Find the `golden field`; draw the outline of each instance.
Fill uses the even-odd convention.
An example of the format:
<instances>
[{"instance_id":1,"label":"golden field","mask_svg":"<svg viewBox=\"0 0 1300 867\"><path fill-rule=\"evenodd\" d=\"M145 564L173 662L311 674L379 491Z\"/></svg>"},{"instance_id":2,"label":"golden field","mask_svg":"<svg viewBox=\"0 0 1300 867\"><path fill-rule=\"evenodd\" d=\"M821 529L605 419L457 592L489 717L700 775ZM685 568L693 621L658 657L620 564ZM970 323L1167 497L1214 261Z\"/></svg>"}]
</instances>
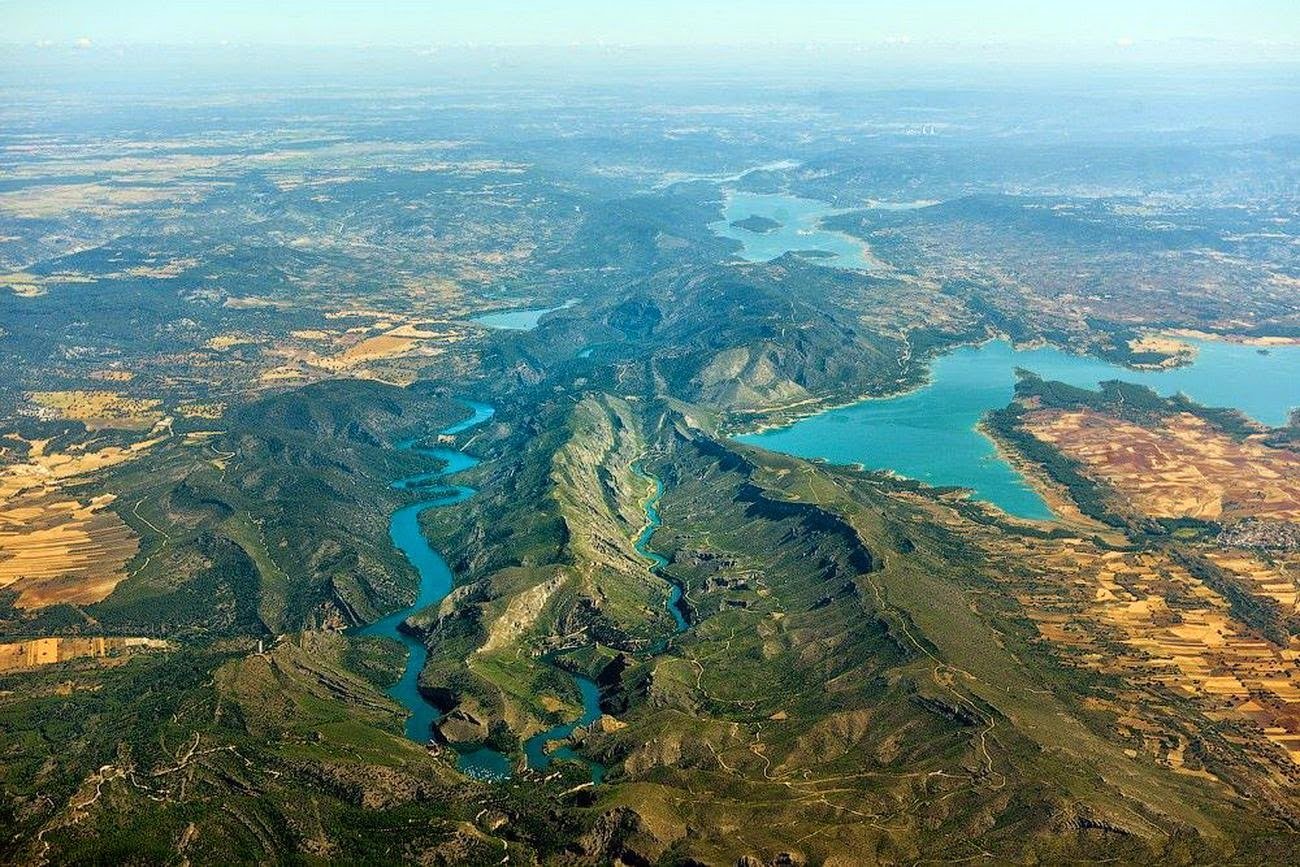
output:
<instances>
[{"instance_id":1,"label":"golden field","mask_svg":"<svg viewBox=\"0 0 1300 867\"><path fill-rule=\"evenodd\" d=\"M159 399L135 398L120 392L105 390L79 390L29 392L28 399L46 413L56 418L82 422L88 429L109 428L144 429L156 424L162 417Z\"/></svg>"},{"instance_id":2,"label":"golden field","mask_svg":"<svg viewBox=\"0 0 1300 867\"><path fill-rule=\"evenodd\" d=\"M94 658L99 659L125 655L142 649L165 649L170 645L164 640L139 637L50 637L0 644L0 673L26 670L75 659Z\"/></svg>"},{"instance_id":3,"label":"golden field","mask_svg":"<svg viewBox=\"0 0 1300 867\"><path fill-rule=\"evenodd\" d=\"M922 505L937 522L977 547L984 560L984 574L995 576L994 597L1014 599L1017 611L1033 624L1037 644L1068 667L1102 679L1088 691L1087 708L1111 717L1115 739L1123 741L1134 760L1142 756L1185 774L1220 779L1220 773L1203 759L1209 743L1223 750L1221 727L1231 732L1232 765L1250 767L1263 778L1285 786L1300 780L1300 638L1291 637L1282 645L1269 641L1233 614L1230 601L1190 571L1176 549L1106 550L1088 536L1049 538L1004 533L932 502ZM1180 550L1209 561L1256 595L1276 602L1283 614L1295 611L1300 579L1300 554L1271 555L1197 547Z\"/></svg>"},{"instance_id":4,"label":"golden field","mask_svg":"<svg viewBox=\"0 0 1300 867\"><path fill-rule=\"evenodd\" d=\"M1220 521L1261 518L1300 522L1300 454L1292 450L1265 446L1257 436L1240 441L1212 428L1206 421L1185 412L1163 420L1157 427L1145 427L1090 410L1067 411L1042 409L1027 414L1023 422L1026 430L1084 466L1086 472L1119 493L1136 513L1157 518L1188 517Z\"/></svg>"},{"instance_id":5,"label":"golden field","mask_svg":"<svg viewBox=\"0 0 1300 867\"><path fill-rule=\"evenodd\" d=\"M87 451L71 447L67 452L50 452L46 441L29 442L26 457L0 470L0 586L18 591L16 606L29 609L57 603L89 604L105 598L126 575L126 565L139 549L137 537L109 506L115 501L111 493L88 498L77 497L66 488L77 477L127 461L161 441L159 436L125 447L113 446Z\"/></svg>"}]
</instances>

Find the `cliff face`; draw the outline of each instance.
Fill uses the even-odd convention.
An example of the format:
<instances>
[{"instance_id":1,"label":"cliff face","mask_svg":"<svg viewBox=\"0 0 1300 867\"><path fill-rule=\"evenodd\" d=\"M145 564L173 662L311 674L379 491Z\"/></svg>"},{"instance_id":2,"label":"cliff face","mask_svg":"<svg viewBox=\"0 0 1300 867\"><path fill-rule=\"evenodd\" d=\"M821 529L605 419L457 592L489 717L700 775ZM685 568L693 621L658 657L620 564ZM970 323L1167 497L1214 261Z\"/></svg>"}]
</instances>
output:
<instances>
[{"instance_id":1,"label":"cliff face","mask_svg":"<svg viewBox=\"0 0 1300 867\"><path fill-rule=\"evenodd\" d=\"M642 504L651 492L632 468L648 449L642 409L635 401L593 392L572 404L553 407L555 424L547 438L529 437L530 429L505 427L500 458L484 464L489 480L482 495L458 510L439 510L428 518L435 539L445 538L461 587L444 601L438 612L416 618L416 625L428 631L435 650L423 682L452 686L455 697L475 703L476 713L505 724L516 737L524 737L545 726L577 716L578 703L572 682L541 656L558 653L564 666L585 669L600 662L563 659L567 649L597 646L615 651L642 649L674 627L665 605L669 585L652 574L632 543L646 521ZM485 537L456 535L453 529L466 521L477 526L531 527L484 551ZM548 452L545 474L525 469ZM456 646L457 653L438 654L438 647Z\"/></svg>"},{"instance_id":2,"label":"cliff face","mask_svg":"<svg viewBox=\"0 0 1300 867\"><path fill-rule=\"evenodd\" d=\"M551 494L568 528L572 555L586 570L607 569L617 572L634 573L644 572L644 564L627 543L645 521L639 502L646 496L645 483L632 472L632 465L646 450L640 420L627 400L605 395L583 397L569 418L570 437L552 459Z\"/></svg>"}]
</instances>

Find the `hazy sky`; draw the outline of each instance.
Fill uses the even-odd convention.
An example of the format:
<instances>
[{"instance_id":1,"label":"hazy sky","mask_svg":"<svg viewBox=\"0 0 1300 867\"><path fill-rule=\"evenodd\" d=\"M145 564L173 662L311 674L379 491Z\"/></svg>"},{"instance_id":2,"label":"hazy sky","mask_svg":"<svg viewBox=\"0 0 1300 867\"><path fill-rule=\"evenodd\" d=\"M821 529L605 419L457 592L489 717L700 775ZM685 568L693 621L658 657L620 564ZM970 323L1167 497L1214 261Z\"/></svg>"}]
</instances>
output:
<instances>
[{"instance_id":1,"label":"hazy sky","mask_svg":"<svg viewBox=\"0 0 1300 867\"><path fill-rule=\"evenodd\" d=\"M811 42L885 44L904 48L910 44L958 43L978 48L986 43L1067 44L1083 50L1116 51L1152 43L1194 39L1238 43L1300 43L1300 0L982 0L910 0L901 3L871 0L530 0L149 0L0 0L0 42L98 45L130 43L342 45L579 44L689 45Z\"/></svg>"}]
</instances>

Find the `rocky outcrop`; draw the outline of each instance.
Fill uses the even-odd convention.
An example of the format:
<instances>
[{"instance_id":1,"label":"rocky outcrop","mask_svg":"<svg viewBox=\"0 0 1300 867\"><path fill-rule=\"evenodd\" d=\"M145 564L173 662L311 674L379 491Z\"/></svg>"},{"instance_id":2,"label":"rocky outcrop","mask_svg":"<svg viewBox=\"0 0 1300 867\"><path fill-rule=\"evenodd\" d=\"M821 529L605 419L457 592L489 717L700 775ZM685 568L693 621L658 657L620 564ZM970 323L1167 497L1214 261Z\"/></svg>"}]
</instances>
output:
<instances>
[{"instance_id":1,"label":"rocky outcrop","mask_svg":"<svg viewBox=\"0 0 1300 867\"><path fill-rule=\"evenodd\" d=\"M685 835L685 827L664 822L653 823L635 809L621 805L603 814L597 819L593 828L579 841L583 854L602 863L621 863L629 865L650 865L658 862L671 844Z\"/></svg>"},{"instance_id":2,"label":"rocky outcrop","mask_svg":"<svg viewBox=\"0 0 1300 867\"><path fill-rule=\"evenodd\" d=\"M567 576L562 574L526 590L517 595L508 602L504 611L488 628L488 640L480 650L485 653L493 652L514 642L535 624L543 608L554 593L564 582Z\"/></svg>"},{"instance_id":3,"label":"rocky outcrop","mask_svg":"<svg viewBox=\"0 0 1300 867\"><path fill-rule=\"evenodd\" d=\"M441 739L451 744L472 744L484 742L488 735L488 723L479 717L467 707L461 706L449 712L436 723L436 729Z\"/></svg>"}]
</instances>

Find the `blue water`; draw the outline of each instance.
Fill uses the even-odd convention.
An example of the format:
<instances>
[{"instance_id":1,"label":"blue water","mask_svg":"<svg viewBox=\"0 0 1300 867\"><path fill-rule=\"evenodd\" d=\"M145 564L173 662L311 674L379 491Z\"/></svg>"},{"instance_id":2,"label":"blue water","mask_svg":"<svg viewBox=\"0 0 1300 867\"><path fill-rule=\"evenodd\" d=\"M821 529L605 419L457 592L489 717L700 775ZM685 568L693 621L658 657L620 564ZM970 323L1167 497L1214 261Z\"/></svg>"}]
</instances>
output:
<instances>
[{"instance_id":1,"label":"blue water","mask_svg":"<svg viewBox=\"0 0 1300 867\"><path fill-rule=\"evenodd\" d=\"M1010 514L1032 519L1051 519L1051 510L1020 474L999 456L991 441L975 429L985 412L1006 406L1012 399L1017 366L1049 379L1094 389L1102 380L1117 379L1146 385L1167 396L1180 391L1203 405L1232 407L1263 423L1275 426L1285 424L1290 409L1300 405L1300 346L1273 347L1266 356L1252 346L1214 341L1192 341L1199 352L1193 365L1166 371L1135 371L1097 359L1074 356L1051 347L1018 351L1002 340L975 347L963 347L934 361L930 384L913 392L890 398L868 400L846 407L826 411L779 429L738 437L742 441L793 455L887 470L937 486L955 485L971 489L975 498L992 503Z\"/></svg>"},{"instance_id":2,"label":"blue water","mask_svg":"<svg viewBox=\"0 0 1300 867\"><path fill-rule=\"evenodd\" d=\"M460 451L446 448L423 448L418 446L418 437L398 443L398 447L437 459L444 464L439 470L412 475L393 481L392 487L403 490L425 490L428 498L397 509L390 521L390 539L417 571L420 581L416 600L410 607L400 610L357 630L357 635L382 636L400 641L408 650L407 663L401 678L386 692L410 711L405 730L407 737L420 743L427 743L440 712L418 691L418 678L428 659L428 651L422 641L400 629L401 624L409 617L441 601L453 587L453 575L445 560L429 546L419 525L419 515L427 509L463 502L474 495L474 489L465 486L437 484L443 479L477 465L477 459ZM483 749L459 756L460 769L476 776L493 778L508 775L509 768L505 758L492 750ZM472 413L468 418L444 428L440 433L450 435L462 433L484 422L495 414L492 406L465 400Z\"/></svg>"},{"instance_id":3,"label":"blue water","mask_svg":"<svg viewBox=\"0 0 1300 867\"><path fill-rule=\"evenodd\" d=\"M461 753L458 758L458 766L468 776L485 780L501 780L510 776L512 768L509 758L500 752L487 747L481 747L474 750Z\"/></svg>"},{"instance_id":4,"label":"blue water","mask_svg":"<svg viewBox=\"0 0 1300 867\"><path fill-rule=\"evenodd\" d=\"M748 261L767 262L788 252L816 250L833 255L810 260L819 264L843 268L866 269L876 267L864 242L844 233L821 228L821 219L841 212L824 202L783 194L762 194L729 190L726 194L723 209L723 219L708 226L718 235L739 241L744 246L739 255ZM780 227L769 232L760 233L729 225L752 215L762 216L780 223Z\"/></svg>"},{"instance_id":5,"label":"blue water","mask_svg":"<svg viewBox=\"0 0 1300 867\"><path fill-rule=\"evenodd\" d=\"M533 330L539 325L540 321L546 314L571 307L577 303L577 299L571 299L563 304L544 308L521 308L490 313L471 318L471 321L490 328L502 330Z\"/></svg>"},{"instance_id":6,"label":"blue water","mask_svg":"<svg viewBox=\"0 0 1300 867\"><path fill-rule=\"evenodd\" d=\"M635 550L651 562L650 571L657 576L669 561L649 547L650 539L662 523L658 508L658 504L665 490L661 480L645 472L639 464L633 464L633 470L639 477L654 483L654 492L645 502L643 506L647 521L646 525L638 536L634 543ZM684 631L688 626L681 608L682 588L677 582L667 579L671 589L665 606L674 620L676 632Z\"/></svg>"},{"instance_id":7,"label":"blue water","mask_svg":"<svg viewBox=\"0 0 1300 867\"><path fill-rule=\"evenodd\" d=\"M555 757L585 762L590 769L593 783L602 782L605 769L601 764L584 759L567 746L559 747L548 754L546 748L550 743L568 738L579 727L589 725L601 717L598 686L587 678L575 674L574 678L582 694L583 713L575 722L557 725L535 735L526 741L524 751L528 767L544 771ZM666 558L649 548L649 540L661 523L657 505L664 492L662 481L644 471L638 463L631 468L640 478L654 483L654 491L643 505L648 522L634 542L635 549L651 563L649 570L656 575L668 562ZM669 580L670 589L666 607L674 620L676 633L685 630L688 625L681 610L682 588L675 582ZM661 652L662 645L654 652Z\"/></svg>"},{"instance_id":8,"label":"blue water","mask_svg":"<svg viewBox=\"0 0 1300 867\"><path fill-rule=\"evenodd\" d=\"M582 762L588 765L593 783L599 784L603 779L605 768L598 763L589 761L580 756L567 746L562 746L548 753L545 747L552 742L568 738L578 727L587 726L600 718L599 689L595 683L586 677L575 675L574 679L581 693L583 711L579 718L573 722L560 724L534 735L525 742L524 751L527 767L543 772L555 758Z\"/></svg>"}]
</instances>

